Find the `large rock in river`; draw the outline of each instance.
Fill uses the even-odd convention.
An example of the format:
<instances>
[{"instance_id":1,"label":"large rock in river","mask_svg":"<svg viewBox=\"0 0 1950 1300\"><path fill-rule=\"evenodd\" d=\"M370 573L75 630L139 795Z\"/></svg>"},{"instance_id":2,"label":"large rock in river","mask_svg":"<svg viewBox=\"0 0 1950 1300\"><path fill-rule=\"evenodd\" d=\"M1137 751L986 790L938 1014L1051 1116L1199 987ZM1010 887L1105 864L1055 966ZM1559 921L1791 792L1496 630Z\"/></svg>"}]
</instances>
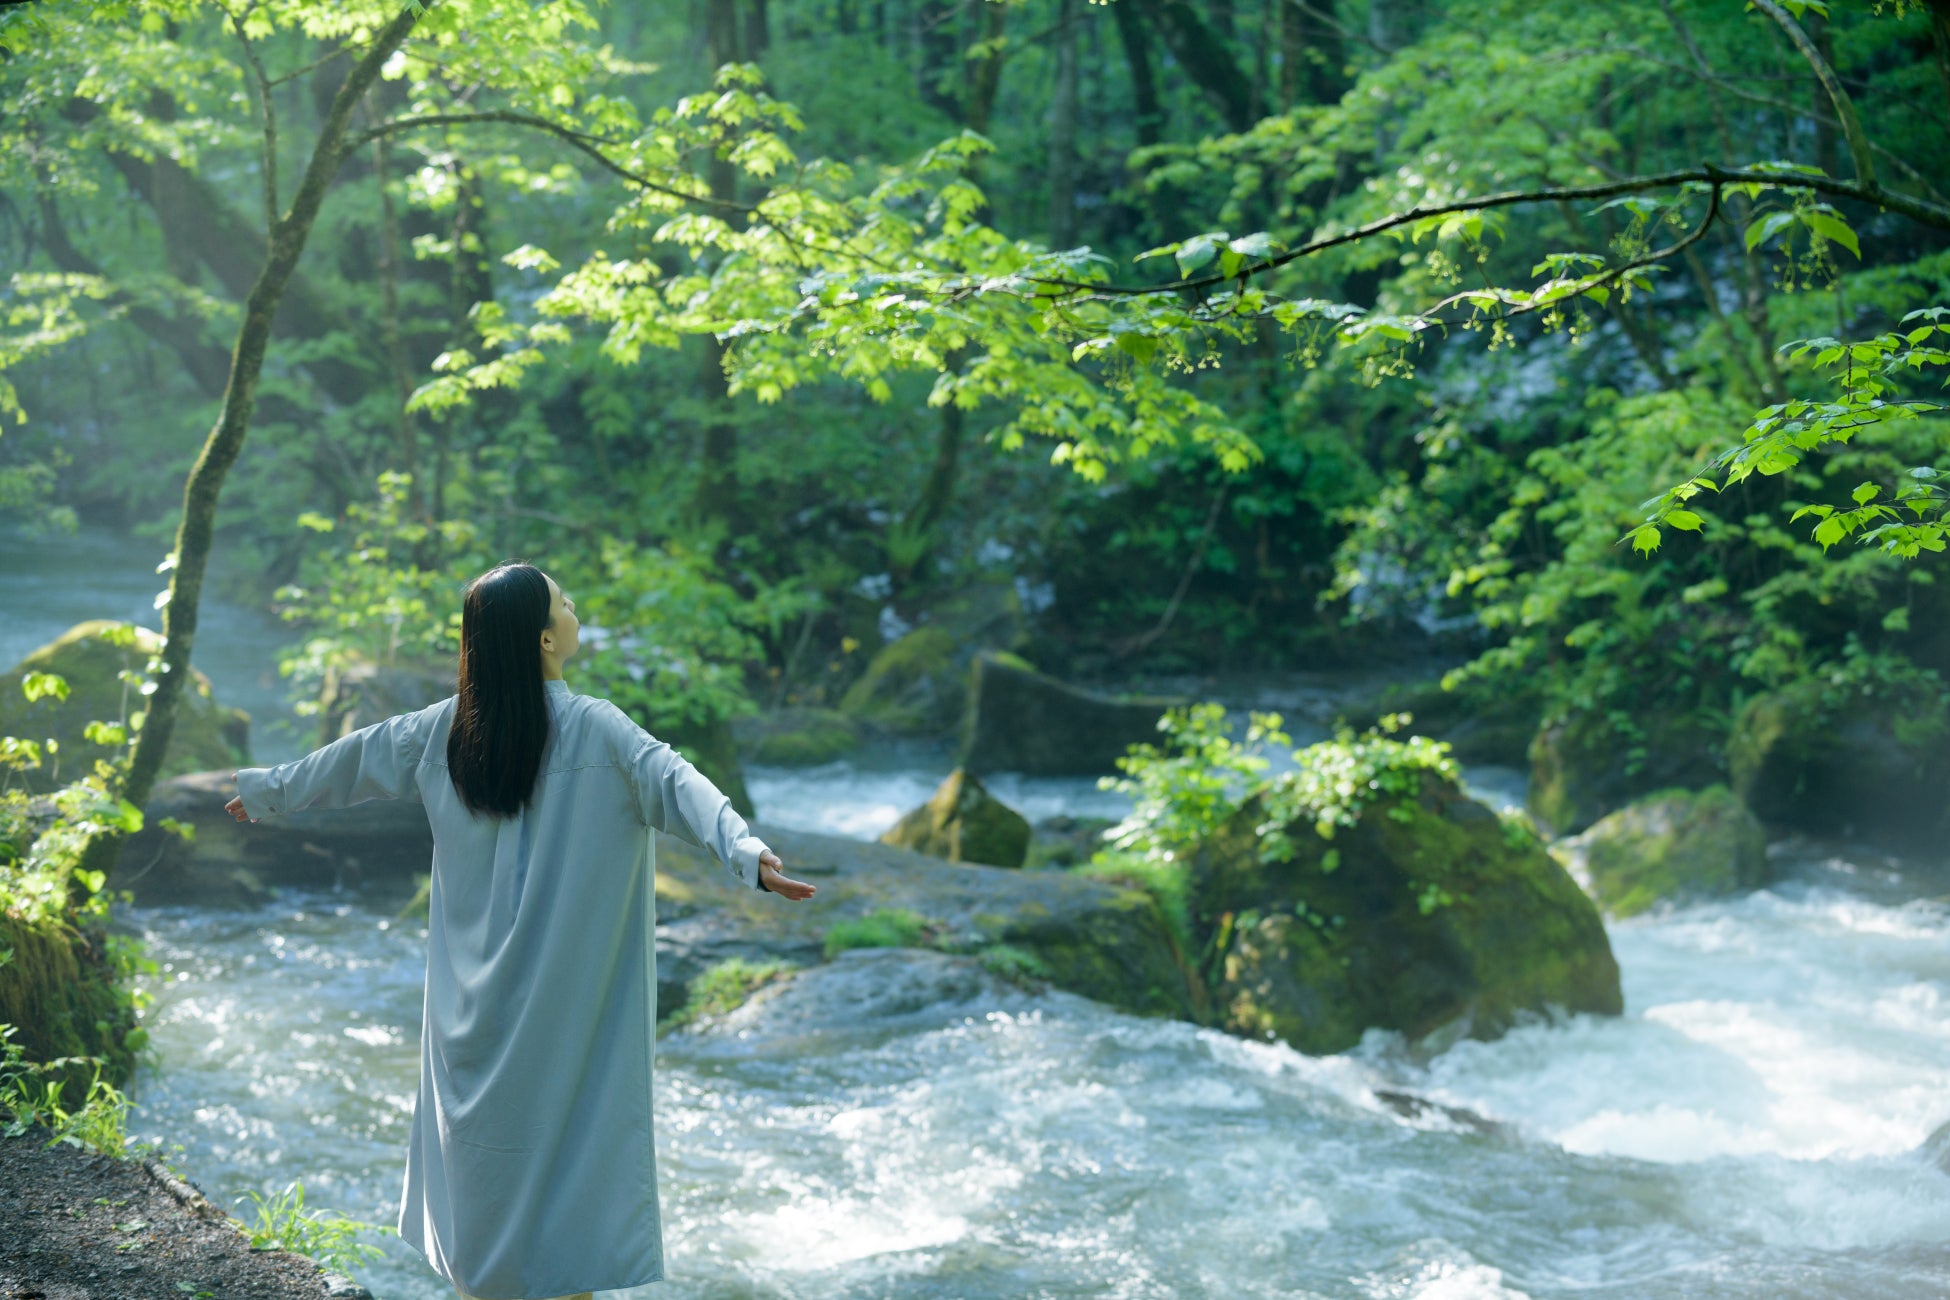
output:
<instances>
[{"instance_id":1,"label":"large rock in river","mask_svg":"<svg viewBox=\"0 0 1950 1300\"><path fill-rule=\"evenodd\" d=\"M973 862L1005 867L1023 866L1031 837L1029 821L989 793L977 778L958 767L945 779L926 803L910 812L880 837L881 842L911 849L956 862Z\"/></svg>"},{"instance_id":2,"label":"large rock in river","mask_svg":"<svg viewBox=\"0 0 1950 1300\"><path fill-rule=\"evenodd\" d=\"M1925 713L1898 703L1868 698L1844 702L1832 700L1821 681L1805 680L1750 700L1736 718L1728 747L1731 786L1766 824L1817 834L1862 839L1899 852L1940 849L1950 831L1950 804L1943 795L1950 782L1950 737L1921 724Z\"/></svg>"},{"instance_id":3,"label":"large rock in river","mask_svg":"<svg viewBox=\"0 0 1950 1300\"><path fill-rule=\"evenodd\" d=\"M1758 819L1728 787L1717 785L1698 792L1671 790L1652 795L1605 817L1579 835L1560 842L1551 849L1593 897L1613 915L1623 917L1640 913L1661 900L1682 901L1724 895L1764 885L1767 877L1766 836Z\"/></svg>"},{"instance_id":4,"label":"large rock in river","mask_svg":"<svg viewBox=\"0 0 1950 1300\"><path fill-rule=\"evenodd\" d=\"M1442 1028L1484 1038L1503 1032L1523 1013L1551 1008L1616 1015L1623 1009L1618 970L1600 917L1590 899L1533 836L1505 824L1448 780L1425 773L1416 793L1370 805L1355 826L1325 841L1307 824L1289 829L1295 851L1289 862L1261 863L1257 828L1268 816L1260 796L1251 799L1200 846L1191 863L1190 899L1195 939L1213 949L1208 984L1214 1013L1225 1027L1248 1036L1283 1040L1308 1053L1334 1053L1355 1045L1368 1027L1393 1029L1418 1038Z\"/></svg>"},{"instance_id":5,"label":"large rock in river","mask_svg":"<svg viewBox=\"0 0 1950 1300\"><path fill-rule=\"evenodd\" d=\"M46 760L39 770L20 774L25 789L40 794L86 774L97 757L109 757L111 750L86 740L84 730L91 721L115 722L144 707L144 700L118 678L124 668L139 673L151 655L161 652L163 637L150 629L136 628L134 645L122 646L110 639L110 631L120 625L108 620L91 620L74 626L56 640L31 652L7 674L0 692L0 734L38 741L51 737L58 741L59 768ZM229 765L232 770L249 762L249 717L244 711L217 703L207 676L193 669L191 688L180 695L176 718L161 772L165 776ZM48 695L29 703L20 688L21 676L30 671L56 673L68 681L69 695L65 702Z\"/></svg>"},{"instance_id":6,"label":"large rock in river","mask_svg":"<svg viewBox=\"0 0 1950 1300\"><path fill-rule=\"evenodd\" d=\"M1187 699L1158 696L1108 696L1070 686L1039 673L1016 659L980 654L973 662L961 767L973 772L1015 771L1034 775L1083 775L1115 773L1115 762L1132 744L1158 741L1157 721L1168 709L1189 704Z\"/></svg>"},{"instance_id":7,"label":"large rock in river","mask_svg":"<svg viewBox=\"0 0 1950 1300\"><path fill-rule=\"evenodd\" d=\"M1637 730L1629 734L1607 717L1585 711L1547 722L1529 746L1531 773L1527 804L1533 815L1560 836L1581 831L1606 814L1650 793L1671 788L1701 788L1723 780L1722 732L1694 710L1683 708L1663 710L1653 707L1629 724Z\"/></svg>"}]
</instances>

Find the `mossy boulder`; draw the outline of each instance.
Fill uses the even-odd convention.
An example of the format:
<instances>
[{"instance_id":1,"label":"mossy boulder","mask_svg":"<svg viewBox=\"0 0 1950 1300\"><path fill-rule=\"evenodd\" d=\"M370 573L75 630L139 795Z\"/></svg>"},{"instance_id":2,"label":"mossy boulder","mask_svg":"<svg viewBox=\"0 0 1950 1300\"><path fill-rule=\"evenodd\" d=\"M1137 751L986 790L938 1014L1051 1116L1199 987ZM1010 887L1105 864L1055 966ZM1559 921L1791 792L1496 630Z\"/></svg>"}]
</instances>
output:
<instances>
[{"instance_id":1,"label":"mossy boulder","mask_svg":"<svg viewBox=\"0 0 1950 1300\"><path fill-rule=\"evenodd\" d=\"M815 766L841 759L859 746L863 732L857 719L837 710L809 707L795 707L733 720L732 727L741 757L752 763L792 767Z\"/></svg>"},{"instance_id":2,"label":"mossy boulder","mask_svg":"<svg viewBox=\"0 0 1950 1300\"><path fill-rule=\"evenodd\" d=\"M859 722L881 730L904 735L935 735L952 729L959 718L965 697L964 670L957 656L958 642L948 630L934 626L921 626L881 648L841 699L841 710Z\"/></svg>"},{"instance_id":3,"label":"mossy boulder","mask_svg":"<svg viewBox=\"0 0 1950 1300\"><path fill-rule=\"evenodd\" d=\"M1582 831L1604 815L1656 791L1673 788L1701 788L1724 780L1721 731L1692 711L1678 708L1628 721L1585 711L1549 722L1537 733L1528 750L1531 774L1527 804L1530 812L1559 836Z\"/></svg>"},{"instance_id":4,"label":"mossy boulder","mask_svg":"<svg viewBox=\"0 0 1950 1300\"><path fill-rule=\"evenodd\" d=\"M1929 716L1874 697L1841 702L1819 681L1805 680L1750 700L1736 717L1728 748L1731 787L1766 825L1863 840L1901 852L1939 848L1950 833L1950 807L1942 796L1950 780L1950 740Z\"/></svg>"},{"instance_id":5,"label":"mossy boulder","mask_svg":"<svg viewBox=\"0 0 1950 1300\"><path fill-rule=\"evenodd\" d=\"M134 646L117 646L107 634L118 625L108 620L91 620L74 626L56 640L35 650L13 667L0 690L0 734L34 740L57 739L59 765L46 761L39 770L19 774L25 788L41 794L89 772L95 758L109 756L110 750L85 739L85 726L96 721L113 722L141 709L144 701L118 678L124 668L140 673L149 657L163 647L161 634L138 627ZM228 765L232 770L249 763L249 715L216 702L208 677L193 668L191 687L179 697L173 731L161 770L162 777ZM29 671L56 673L67 681L70 693L65 702L50 696L27 702L19 684Z\"/></svg>"},{"instance_id":6,"label":"mossy boulder","mask_svg":"<svg viewBox=\"0 0 1950 1300\"><path fill-rule=\"evenodd\" d=\"M117 972L106 954L106 936L54 923L36 924L0 911L0 952L11 951L11 958L0 963L0 1024L15 1026L13 1039L30 1062L48 1062L71 1057L93 1057L101 1059L103 1079L121 1085L132 1075L140 1039L129 996L119 985ZM53 1076L63 1081L65 1105L79 1106L93 1073L92 1067L78 1064Z\"/></svg>"},{"instance_id":7,"label":"mossy boulder","mask_svg":"<svg viewBox=\"0 0 1950 1300\"><path fill-rule=\"evenodd\" d=\"M1197 849L1189 867L1193 937L1211 953L1205 975L1215 1016L1224 1027L1247 1036L1282 1040L1308 1053L1335 1053L1354 1046L1368 1028L1393 1029L1417 1039L1439 1030L1488 1039L1506 1030L1523 1014L1548 1009L1616 1015L1623 1009L1618 970L1597 908L1533 835L1499 818L1438 774L1425 773L1413 791L1366 807L1356 824L1325 840L1308 824L1288 828L1295 851L1288 862L1261 862L1258 828L1268 817L1261 795L1252 797Z\"/></svg>"},{"instance_id":8,"label":"mossy boulder","mask_svg":"<svg viewBox=\"0 0 1950 1300\"><path fill-rule=\"evenodd\" d=\"M1026 872L970 863L955 864L898 847L760 826L756 831L783 858L785 874L813 881L820 891L811 905L797 905L737 884L709 854L667 836L659 836L657 880L659 1000L668 1010L684 1003L689 981L727 957L812 964L824 959L825 939L835 926L905 913L923 918L915 933L938 950L975 955L1003 944L1031 955L1053 985L1138 1014L1193 1018L1193 989L1160 906L1148 893L1065 872Z\"/></svg>"},{"instance_id":9,"label":"mossy boulder","mask_svg":"<svg viewBox=\"0 0 1950 1300\"><path fill-rule=\"evenodd\" d=\"M1604 817L1579 835L1562 841L1551 851L1608 912L1622 918L1640 913L1661 900L1681 901L1732 894L1767 882L1766 838L1762 825L1740 798L1722 784L1695 792L1675 789L1656 793Z\"/></svg>"},{"instance_id":10,"label":"mossy boulder","mask_svg":"<svg viewBox=\"0 0 1950 1300\"><path fill-rule=\"evenodd\" d=\"M977 777L957 768L945 779L926 803L910 812L880 837L880 841L956 862L973 862L1005 867L1020 867L1025 859L1032 831L1026 818L991 795Z\"/></svg>"},{"instance_id":11,"label":"mossy boulder","mask_svg":"<svg viewBox=\"0 0 1950 1300\"><path fill-rule=\"evenodd\" d=\"M1110 696L1073 687L996 654L981 654L973 661L960 766L975 773L1011 771L1034 775L1086 775L1115 773L1115 761L1132 744L1158 741L1157 721L1166 710L1190 703L1184 698L1160 696Z\"/></svg>"}]
</instances>

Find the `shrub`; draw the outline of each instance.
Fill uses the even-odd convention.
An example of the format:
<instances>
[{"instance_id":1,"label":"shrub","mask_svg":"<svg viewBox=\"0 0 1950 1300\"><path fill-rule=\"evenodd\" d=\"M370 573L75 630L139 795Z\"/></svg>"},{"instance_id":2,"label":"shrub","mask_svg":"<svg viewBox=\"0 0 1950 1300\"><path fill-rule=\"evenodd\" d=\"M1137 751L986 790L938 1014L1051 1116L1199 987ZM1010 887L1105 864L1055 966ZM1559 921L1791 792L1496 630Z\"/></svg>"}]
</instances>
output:
<instances>
[{"instance_id":1,"label":"shrub","mask_svg":"<svg viewBox=\"0 0 1950 1300\"><path fill-rule=\"evenodd\" d=\"M925 917L906 909L879 909L862 917L836 922L826 933L824 944L825 955L829 960L841 952L855 948L894 947L926 947L936 928Z\"/></svg>"}]
</instances>

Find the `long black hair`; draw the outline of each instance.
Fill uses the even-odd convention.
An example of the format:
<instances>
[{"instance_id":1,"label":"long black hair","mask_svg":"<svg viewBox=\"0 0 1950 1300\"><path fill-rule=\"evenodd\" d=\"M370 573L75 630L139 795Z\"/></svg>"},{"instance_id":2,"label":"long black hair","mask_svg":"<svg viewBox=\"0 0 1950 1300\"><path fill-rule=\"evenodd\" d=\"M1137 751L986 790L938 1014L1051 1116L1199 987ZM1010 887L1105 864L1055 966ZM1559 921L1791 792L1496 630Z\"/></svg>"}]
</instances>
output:
<instances>
[{"instance_id":1,"label":"long black hair","mask_svg":"<svg viewBox=\"0 0 1950 1300\"><path fill-rule=\"evenodd\" d=\"M457 702L447 746L447 762L456 790L470 812L505 817L518 813L532 796L551 724L542 674L540 634L551 625L549 582L539 569L522 561L506 561L469 582L464 594L458 672Z\"/></svg>"}]
</instances>

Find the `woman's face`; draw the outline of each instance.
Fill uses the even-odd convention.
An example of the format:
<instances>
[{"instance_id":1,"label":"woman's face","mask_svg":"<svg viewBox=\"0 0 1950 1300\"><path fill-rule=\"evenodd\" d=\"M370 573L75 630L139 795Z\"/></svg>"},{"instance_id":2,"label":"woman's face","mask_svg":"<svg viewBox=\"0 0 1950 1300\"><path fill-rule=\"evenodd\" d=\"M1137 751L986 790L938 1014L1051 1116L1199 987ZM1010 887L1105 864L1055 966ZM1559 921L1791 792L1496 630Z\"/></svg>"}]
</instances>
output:
<instances>
[{"instance_id":1,"label":"woman's face","mask_svg":"<svg viewBox=\"0 0 1950 1300\"><path fill-rule=\"evenodd\" d=\"M566 595L553 578L547 577L550 592L550 623L541 635L545 671L552 667L558 675L562 664L574 655L579 647L579 622L575 614L573 600Z\"/></svg>"}]
</instances>

